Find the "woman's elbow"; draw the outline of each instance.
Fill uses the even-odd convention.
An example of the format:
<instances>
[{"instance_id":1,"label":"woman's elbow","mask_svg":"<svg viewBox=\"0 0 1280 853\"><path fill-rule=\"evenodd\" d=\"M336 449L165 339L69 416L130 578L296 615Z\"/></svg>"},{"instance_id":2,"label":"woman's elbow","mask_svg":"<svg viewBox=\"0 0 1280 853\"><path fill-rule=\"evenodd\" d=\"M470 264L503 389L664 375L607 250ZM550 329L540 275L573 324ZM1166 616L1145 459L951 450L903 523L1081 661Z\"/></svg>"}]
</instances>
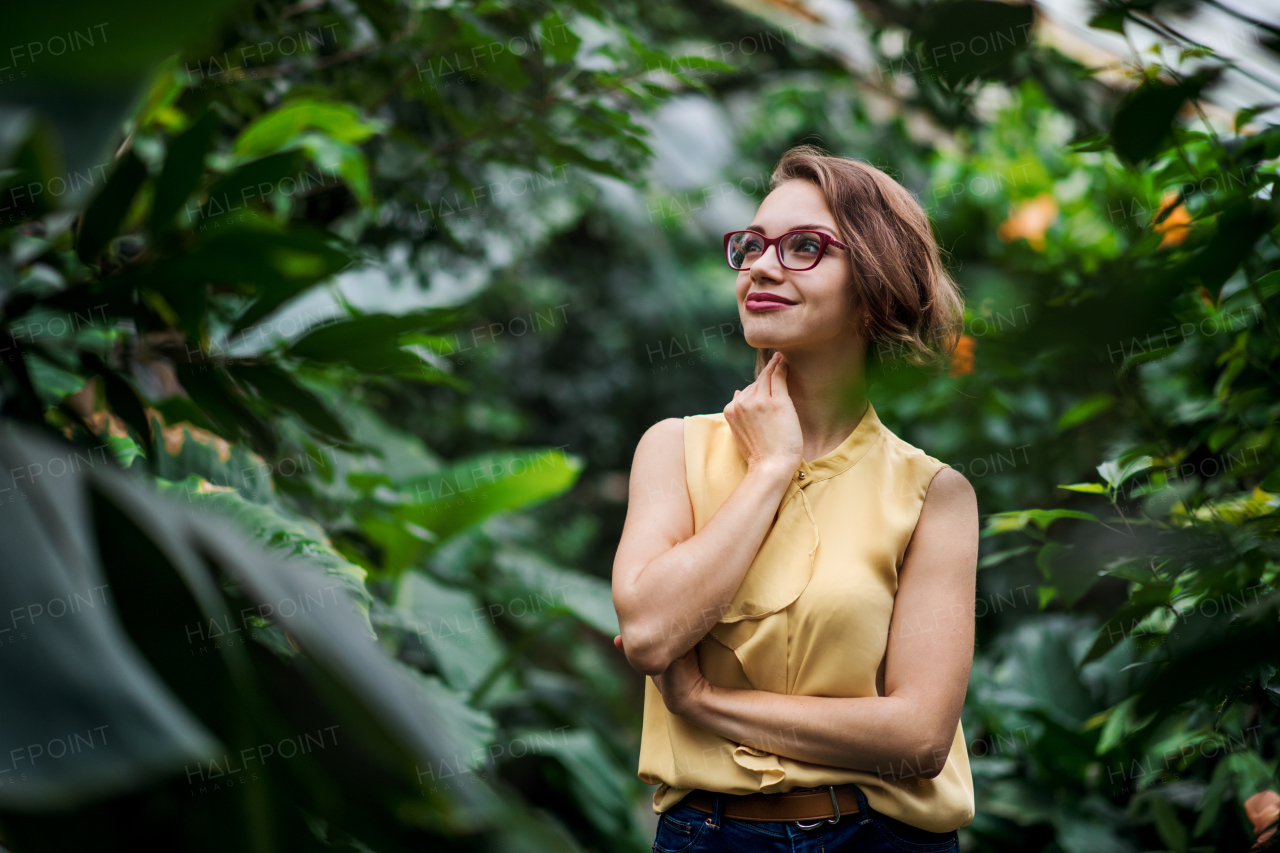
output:
<instances>
[{"instance_id":1,"label":"woman's elbow","mask_svg":"<svg viewBox=\"0 0 1280 853\"><path fill-rule=\"evenodd\" d=\"M627 653L627 659L632 668L647 676L654 677L662 674L671 663L655 651L645 653Z\"/></svg>"},{"instance_id":2,"label":"woman's elbow","mask_svg":"<svg viewBox=\"0 0 1280 853\"><path fill-rule=\"evenodd\" d=\"M639 672L648 676L659 675L666 670L672 661L665 646L654 633L632 625L623 623L620 628L623 644L623 652L630 666Z\"/></svg>"},{"instance_id":3,"label":"woman's elbow","mask_svg":"<svg viewBox=\"0 0 1280 853\"><path fill-rule=\"evenodd\" d=\"M645 644L633 651L628 648L625 653L627 659L632 668L647 676L657 676L665 672L672 662L663 649L652 644Z\"/></svg>"},{"instance_id":4,"label":"woman's elbow","mask_svg":"<svg viewBox=\"0 0 1280 853\"><path fill-rule=\"evenodd\" d=\"M945 739L939 737L925 744L920 751L920 758L917 764L922 778L932 779L942 774L950 754L954 733Z\"/></svg>"}]
</instances>

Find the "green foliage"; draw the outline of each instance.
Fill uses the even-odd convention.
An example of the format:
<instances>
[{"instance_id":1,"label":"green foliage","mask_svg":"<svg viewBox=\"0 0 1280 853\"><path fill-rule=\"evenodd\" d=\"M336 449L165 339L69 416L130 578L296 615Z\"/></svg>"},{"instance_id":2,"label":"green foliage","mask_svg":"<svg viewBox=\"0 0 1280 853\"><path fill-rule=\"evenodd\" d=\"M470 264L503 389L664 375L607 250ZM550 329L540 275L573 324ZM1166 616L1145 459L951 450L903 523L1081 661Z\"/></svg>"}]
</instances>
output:
<instances>
[{"instance_id":1,"label":"green foliage","mask_svg":"<svg viewBox=\"0 0 1280 853\"><path fill-rule=\"evenodd\" d=\"M470 389L436 353L467 315L458 305L372 313L351 305L286 324L282 310L374 258L403 213L442 194L440 178L473 195L495 168L580 169L630 180L649 150L632 110L659 103L671 90L633 78L672 57L602 9L424 10L371 2L349 11L297 6L216 26L159 13L149 25L166 49L143 43L112 85L132 89L133 103L105 101L110 122L60 121L93 80L87 72L18 89L35 111L6 137L7 195L28 200L6 223L2 324L11 347L0 371L5 416L28 425L5 434L5 460L30 480L21 508L4 516L4 535L20 556L5 597L47 602L62 575L103 567L98 622L59 622L39 634L40 649L83 648L85 665L70 669L45 653L8 657L32 693L5 729L33 744L76 728L112 738L103 760L52 764L2 797L4 843L18 849L84 847L83 827L111 846L135 842L141 823L191 849L353 846L406 850L445 834L486 846L574 847L573 833L641 849L647 842L634 814L640 795L624 738L592 702L561 700L591 680L613 682L612 704L622 701L617 663L606 656L615 622L608 586L482 526L567 491L583 465L560 447L496 446L447 462L374 409L413 399L422 383L466 393ZM459 265L484 246L418 215L403 227ZM115 151L58 203L30 188L64 186L87 152ZM21 35L55 31L85 10L67 9L16 22ZM261 753L306 730L322 740L268 764ZM87 457L97 464L52 482L45 463ZM551 811L536 811L519 799L553 789L566 798ZM61 703L81 708L74 720L25 713ZM611 36L586 53L581 32ZM519 745L540 744L531 767ZM61 519L48 510L58 501L74 514ZM64 445L31 436L34 426ZM53 544L69 534L75 551Z\"/></svg>"},{"instance_id":2,"label":"green foliage","mask_svg":"<svg viewBox=\"0 0 1280 853\"><path fill-rule=\"evenodd\" d=\"M965 292L974 367L928 376L873 350L873 398L886 424L971 478L985 514L977 611L979 644L964 715L979 806L964 841L976 850L1246 849L1253 839L1239 805L1278 782L1277 563L1280 252L1274 196L1280 132L1246 108L1229 127L1192 117L1233 63L1190 42L1131 58L1127 92L1042 43L1031 7L990 2L864 3L880 80L859 80L785 28L768 51L738 49L766 26L728 6L695 4L418 4L366 0L353 4L139 4L113 15L99 45L30 66L32 76L0 93L14 112L0 143L3 466L13 495L0 522L8 562L1 587L31 627L0 661L8 682L25 686L0 727L31 745L75 731L109 733L111 748L31 765L23 785L0 785L0 841L16 853L164 840L187 849L646 849L648 795L634 775L641 685L608 643L617 626L607 580L624 511L626 472L638 435L659 417L714 411L748 378L752 353L738 337L717 235L751 212L780 153L803 140L889 168L925 205ZM98 20L79 3L19 10L6 22L17 45ZM1158 24L1164 8L1110 4L1091 23L1112 32ZM71 589L98 595L97 606L64 620L32 616ZM254 749L326 731L325 747L265 762ZM285 614L280 604L312 586L331 605ZM1000 33L999 51L955 49Z\"/></svg>"}]
</instances>

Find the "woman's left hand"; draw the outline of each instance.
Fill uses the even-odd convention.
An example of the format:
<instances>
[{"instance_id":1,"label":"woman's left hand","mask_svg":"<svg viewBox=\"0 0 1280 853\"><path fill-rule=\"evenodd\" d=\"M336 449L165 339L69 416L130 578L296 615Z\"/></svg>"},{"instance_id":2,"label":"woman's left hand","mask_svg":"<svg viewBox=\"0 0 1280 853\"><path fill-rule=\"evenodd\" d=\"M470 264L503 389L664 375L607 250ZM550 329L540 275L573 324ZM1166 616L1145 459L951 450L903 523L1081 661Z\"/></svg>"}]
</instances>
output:
<instances>
[{"instance_id":1,"label":"woman's left hand","mask_svg":"<svg viewBox=\"0 0 1280 853\"><path fill-rule=\"evenodd\" d=\"M700 706L710 686L700 669L696 646L682 657L677 659L661 674L653 677L655 685L663 697L664 703L671 713L690 719Z\"/></svg>"},{"instance_id":2,"label":"woman's left hand","mask_svg":"<svg viewBox=\"0 0 1280 853\"><path fill-rule=\"evenodd\" d=\"M656 686L663 698L664 703L670 712L679 716L687 716L698 707L710 686L700 669L695 647L682 657L676 660L661 674L653 677ZM620 635L614 637L614 644L620 651L624 651L623 641Z\"/></svg>"}]
</instances>

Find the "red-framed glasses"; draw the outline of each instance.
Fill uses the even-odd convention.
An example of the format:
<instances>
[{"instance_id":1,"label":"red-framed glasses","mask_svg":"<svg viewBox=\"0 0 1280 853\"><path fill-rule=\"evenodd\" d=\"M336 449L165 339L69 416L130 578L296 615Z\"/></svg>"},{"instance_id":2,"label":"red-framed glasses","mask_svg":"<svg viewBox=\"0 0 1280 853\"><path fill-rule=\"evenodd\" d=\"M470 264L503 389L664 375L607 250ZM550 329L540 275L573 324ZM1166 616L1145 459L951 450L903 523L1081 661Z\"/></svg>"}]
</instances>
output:
<instances>
[{"instance_id":1,"label":"red-framed glasses","mask_svg":"<svg viewBox=\"0 0 1280 853\"><path fill-rule=\"evenodd\" d=\"M739 271L749 269L754 262L759 259L770 246L776 244L779 261L784 268L794 271L803 271L811 269L819 263L830 244L848 250L848 246L823 232L811 230L797 230L787 232L776 238L769 238L755 231L744 230L729 232L724 235L724 244L727 262L732 269Z\"/></svg>"}]
</instances>

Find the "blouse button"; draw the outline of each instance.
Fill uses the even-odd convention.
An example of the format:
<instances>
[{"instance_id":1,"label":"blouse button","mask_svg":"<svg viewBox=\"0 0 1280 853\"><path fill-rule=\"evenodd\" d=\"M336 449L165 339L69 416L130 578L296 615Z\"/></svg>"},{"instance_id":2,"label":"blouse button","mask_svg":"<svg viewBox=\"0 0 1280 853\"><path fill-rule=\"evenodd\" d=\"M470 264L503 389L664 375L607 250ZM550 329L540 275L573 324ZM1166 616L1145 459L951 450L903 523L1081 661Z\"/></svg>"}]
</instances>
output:
<instances>
[{"instance_id":1,"label":"blouse button","mask_svg":"<svg viewBox=\"0 0 1280 853\"><path fill-rule=\"evenodd\" d=\"M799 479L803 479L806 477L806 473L803 471L799 471L798 473L798 477Z\"/></svg>"}]
</instances>

